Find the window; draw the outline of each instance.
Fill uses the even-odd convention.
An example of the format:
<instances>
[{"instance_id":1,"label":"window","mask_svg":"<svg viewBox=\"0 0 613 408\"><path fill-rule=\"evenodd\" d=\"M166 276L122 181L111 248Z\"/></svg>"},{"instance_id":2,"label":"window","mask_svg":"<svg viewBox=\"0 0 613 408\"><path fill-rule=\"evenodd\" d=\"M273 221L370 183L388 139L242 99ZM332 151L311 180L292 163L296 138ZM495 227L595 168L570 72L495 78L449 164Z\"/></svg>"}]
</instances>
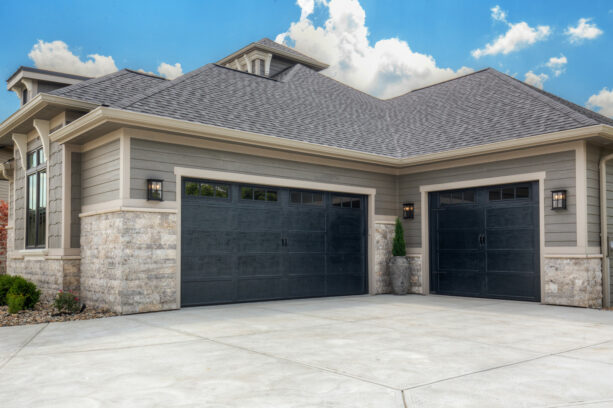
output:
<instances>
[{"instance_id":1,"label":"window","mask_svg":"<svg viewBox=\"0 0 613 408\"><path fill-rule=\"evenodd\" d=\"M290 202L294 204L300 204L318 206L323 206L323 194L316 192L312 192L290 191Z\"/></svg>"},{"instance_id":2,"label":"window","mask_svg":"<svg viewBox=\"0 0 613 408\"><path fill-rule=\"evenodd\" d=\"M42 148L40 148L27 154L27 170L26 174L27 188L27 208L26 231L26 248L32 248L45 247L46 243L46 214L47 192L47 185L46 162Z\"/></svg>"},{"instance_id":3,"label":"window","mask_svg":"<svg viewBox=\"0 0 613 408\"><path fill-rule=\"evenodd\" d=\"M22 105L25 105L27 103L28 99L28 93L27 89L23 89L22 92Z\"/></svg>"},{"instance_id":4,"label":"window","mask_svg":"<svg viewBox=\"0 0 613 408\"><path fill-rule=\"evenodd\" d=\"M446 192L440 193L439 199L440 201L440 205L463 204L474 203L475 199L475 194L474 190L468 190L464 191L458 190L460 191L456 191Z\"/></svg>"},{"instance_id":5,"label":"window","mask_svg":"<svg viewBox=\"0 0 613 408\"><path fill-rule=\"evenodd\" d=\"M334 207L349 208L360 208L361 206L361 199L357 197L332 196L332 204Z\"/></svg>"},{"instance_id":6,"label":"window","mask_svg":"<svg viewBox=\"0 0 613 408\"><path fill-rule=\"evenodd\" d=\"M195 196L212 198L229 199L229 194L230 188L228 184L224 184L216 183L205 182L187 181L185 184L185 192L186 196L196 197Z\"/></svg>"},{"instance_id":7,"label":"window","mask_svg":"<svg viewBox=\"0 0 613 408\"><path fill-rule=\"evenodd\" d=\"M264 201L269 202L274 202L278 201L278 190L268 189L263 187L259 187L241 186L240 191L240 195L241 199L246 200Z\"/></svg>"},{"instance_id":8,"label":"window","mask_svg":"<svg viewBox=\"0 0 613 408\"><path fill-rule=\"evenodd\" d=\"M529 198L530 192L529 187L525 186L520 186L518 187L509 187L493 188L488 190L488 197L489 201L511 200L520 199L525 199Z\"/></svg>"}]
</instances>

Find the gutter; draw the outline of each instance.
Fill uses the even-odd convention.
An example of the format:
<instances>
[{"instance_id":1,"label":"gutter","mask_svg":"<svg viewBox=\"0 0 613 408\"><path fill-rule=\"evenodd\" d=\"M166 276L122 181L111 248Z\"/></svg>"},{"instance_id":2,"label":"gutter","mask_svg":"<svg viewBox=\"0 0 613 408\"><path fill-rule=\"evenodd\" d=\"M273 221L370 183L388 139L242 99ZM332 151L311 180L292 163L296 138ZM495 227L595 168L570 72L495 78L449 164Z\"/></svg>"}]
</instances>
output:
<instances>
[{"instance_id":1,"label":"gutter","mask_svg":"<svg viewBox=\"0 0 613 408\"><path fill-rule=\"evenodd\" d=\"M600 214L601 244L601 253L603 254L602 269L602 281L603 303L603 307L611 307L611 302L610 283L609 258L610 250L608 246L607 197L606 162L613 159L613 153L601 158L599 163L600 181Z\"/></svg>"},{"instance_id":2,"label":"gutter","mask_svg":"<svg viewBox=\"0 0 613 408\"><path fill-rule=\"evenodd\" d=\"M170 133L178 133L224 141L322 156L390 167L397 170L397 175L403 174L402 168L461 158L531 147L582 139L597 136L613 139L613 127L606 125L595 125L482 145L407 158L395 158L381 155L293 140L251 132L232 129L171 118L157 115L128 111L120 109L100 106L49 136L53 142L66 143L85 132L105 123L116 123L122 125L153 129Z\"/></svg>"}]
</instances>

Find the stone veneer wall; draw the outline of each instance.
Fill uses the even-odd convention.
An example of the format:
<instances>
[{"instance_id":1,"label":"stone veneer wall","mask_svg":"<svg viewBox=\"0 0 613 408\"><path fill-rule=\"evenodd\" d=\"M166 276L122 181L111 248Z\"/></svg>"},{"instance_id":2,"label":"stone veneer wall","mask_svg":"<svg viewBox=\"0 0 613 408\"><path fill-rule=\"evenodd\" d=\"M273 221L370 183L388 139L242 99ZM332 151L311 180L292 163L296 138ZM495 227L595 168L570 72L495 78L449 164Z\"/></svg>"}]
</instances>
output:
<instances>
[{"instance_id":1,"label":"stone veneer wall","mask_svg":"<svg viewBox=\"0 0 613 408\"><path fill-rule=\"evenodd\" d=\"M7 266L7 273L11 275L17 275L22 277L35 283L45 297L51 298L60 290L67 291L71 291L77 295L80 293L80 273L79 269L80 263L79 259L51 259L43 257L23 258L19 258L9 255Z\"/></svg>"},{"instance_id":2,"label":"stone veneer wall","mask_svg":"<svg viewBox=\"0 0 613 408\"><path fill-rule=\"evenodd\" d=\"M600 258L545 258L545 263L544 270L541 277L544 283L544 296L541 303L559 305L598 308L602 308L602 262Z\"/></svg>"},{"instance_id":3,"label":"stone veneer wall","mask_svg":"<svg viewBox=\"0 0 613 408\"><path fill-rule=\"evenodd\" d=\"M392 254L392 248L395 229L395 224L391 223L376 223L375 228L375 280L373 283L374 287L373 294L384 294L391 293L391 285L388 264ZM408 254L407 257L409 261L410 275L410 282L409 293L423 294L422 281L422 259L421 255L414 255Z\"/></svg>"},{"instance_id":4,"label":"stone veneer wall","mask_svg":"<svg viewBox=\"0 0 613 408\"><path fill-rule=\"evenodd\" d=\"M127 314L180 308L177 302L177 258L176 213L121 211L82 217L81 222L81 297L86 304L107 308L121 314Z\"/></svg>"}]
</instances>

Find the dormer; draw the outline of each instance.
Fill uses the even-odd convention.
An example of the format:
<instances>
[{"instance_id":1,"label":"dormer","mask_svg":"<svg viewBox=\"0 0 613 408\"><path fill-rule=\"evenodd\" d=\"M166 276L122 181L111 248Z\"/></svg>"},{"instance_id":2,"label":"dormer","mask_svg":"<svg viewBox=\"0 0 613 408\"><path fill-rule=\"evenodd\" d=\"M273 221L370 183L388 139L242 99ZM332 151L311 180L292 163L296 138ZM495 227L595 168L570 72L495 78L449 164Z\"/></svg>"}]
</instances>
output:
<instances>
[{"instance_id":1,"label":"dormer","mask_svg":"<svg viewBox=\"0 0 613 408\"><path fill-rule=\"evenodd\" d=\"M267 38L265 38L257 42L252 43L217 62L218 64L226 67L253 74L268 77L272 77L293 65L299 63L317 71L328 68L328 65L314 59L298 52L291 48L275 42Z\"/></svg>"},{"instance_id":2,"label":"dormer","mask_svg":"<svg viewBox=\"0 0 613 408\"><path fill-rule=\"evenodd\" d=\"M16 93L20 100L22 107L39 93L48 92L86 80L91 78L88 77L39 69L35 68L21 66L7 81L7 89Z\"/></svg>"}]
</instances>

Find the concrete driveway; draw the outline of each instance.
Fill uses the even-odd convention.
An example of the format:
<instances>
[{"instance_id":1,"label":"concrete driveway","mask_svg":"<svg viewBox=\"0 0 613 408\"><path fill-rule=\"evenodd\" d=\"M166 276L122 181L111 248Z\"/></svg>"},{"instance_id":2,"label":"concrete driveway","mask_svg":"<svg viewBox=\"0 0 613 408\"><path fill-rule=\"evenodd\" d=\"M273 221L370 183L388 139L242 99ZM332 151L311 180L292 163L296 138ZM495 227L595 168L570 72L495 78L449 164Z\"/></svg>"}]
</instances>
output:
<instances>
[{"instance_id":1,"label":"concrete driveway","mask_svg":"<svg viewBox=\"0 0 613 408\"><path fill-rule=\"evenodd\" d=\"M446 407L554 407L583 406L594 408L613 407L613 312L548 306L530 303L435 296L395 296L386 295L283 301L197 308L95 320L0 328L0 406L5 407L194 407Z\"/></svg>"}]
</instances>

